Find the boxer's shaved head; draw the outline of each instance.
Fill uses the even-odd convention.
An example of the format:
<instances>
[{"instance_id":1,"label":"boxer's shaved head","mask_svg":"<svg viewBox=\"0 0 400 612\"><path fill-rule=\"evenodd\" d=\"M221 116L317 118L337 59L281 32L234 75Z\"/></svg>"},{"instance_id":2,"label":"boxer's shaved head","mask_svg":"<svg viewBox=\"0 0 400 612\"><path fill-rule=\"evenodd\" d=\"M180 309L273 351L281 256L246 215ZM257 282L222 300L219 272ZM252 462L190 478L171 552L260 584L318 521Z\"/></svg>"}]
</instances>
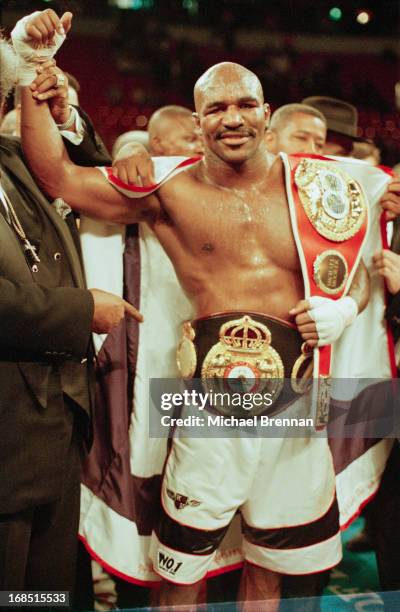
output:
<instances>
[{"instance_id":1,"label":"boxer's shaved head","mask_svg":"<svg viewBox=\"0 0 400 612\"><path fill-rule=\"evenodd\" d=\"M229 62L223 62L210 67L197 81L194 88L194 99L196 111L199 113L205 98L212 99L222 88L227 95L234 93L236 88L241 87L246 89L249 93L257 96L262 104L264 100L262 86L257 76L251 71L240 64Z\"/></svg>"},{"instance_id":2,"label":"boxer's shaved head","mask_svg":"<svg viewBox=\"0 0 400 612\"><path fill-rule=\"evenodd\" d=\"M194 96L196 111L195 116L202 133L205 145L205 154L231 164L241 164L248 160L256 154L261 154L259 147L264 135L269 115L269 107L265 103L261 83L256 75L246 68L238 64L229 62L223 62L208 69L196 82L194 90Z\"/></svg>"}]
</instances>

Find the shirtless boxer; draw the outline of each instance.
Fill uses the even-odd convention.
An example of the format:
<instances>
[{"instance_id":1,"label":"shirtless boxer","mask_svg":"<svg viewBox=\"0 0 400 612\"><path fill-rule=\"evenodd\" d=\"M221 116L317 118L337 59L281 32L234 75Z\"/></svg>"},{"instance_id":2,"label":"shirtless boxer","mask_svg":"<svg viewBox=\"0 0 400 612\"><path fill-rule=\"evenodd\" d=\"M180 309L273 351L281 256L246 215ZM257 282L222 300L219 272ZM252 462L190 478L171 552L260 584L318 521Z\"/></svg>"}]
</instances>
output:
<instances>
[{"instance_id":1,"label":"shirtless boxer","mask_svg":"<svg viewBox=\"0 0 400 612\"><path fill-rule=\"evenodd\" d=\"M205 141L205 157L165 183L154 193L134 202L111 186L98 170L76 167L67 157L46 105L33 101L30 89L24 87L22 124L25 152L41 186L53 197L62 196L72 207L86 214L118 223L146 222L151 226L173 263L182 286L194 304L197 316L213 321L212 313L228 313L228 320L255 313L256 327L274 321L267 317L279 317L287 339L295 330L288 323L294 320L301 335L312 346L332 343L365 306L368 296L366 276L361 265L354 278L349 297L319 302L301 300L304 293L301 271L290 222L280 157L271 164L264 148L263 139L269 108L263 101L261 85L254 74L238 64L224 63L210 68L195 84L196 115ZM244 518L246 567L244 571L240 598L245 601L279 598L281 573L301 574L324 569L340 560L340 542L334 493L334 475L324 440L235 439L209 440L175 439L166 469L162 497L164 509L160 528L153 538L153 560L156 571L169 580L163 584L160 604L195 603L200 584L215 550L236 510L240 507ZM128 180L145 186L154 183L151 160L143 150ZM175 567L182 566L182 575L171 576L162 566L167 556ZM228 500L222 487L210 486L211 475L230 484ZM178 504L179 494L181 498L200 500L200 504ZM282 548L275 538L279 529L287 544ZM292 464L281 462L283 445ZM257 467L264 462L264 478ZM275 493L271 499L269 486L272 482ZM323 330L319 324L323 318L326 324Z\"/></svg>"}]
</instances>

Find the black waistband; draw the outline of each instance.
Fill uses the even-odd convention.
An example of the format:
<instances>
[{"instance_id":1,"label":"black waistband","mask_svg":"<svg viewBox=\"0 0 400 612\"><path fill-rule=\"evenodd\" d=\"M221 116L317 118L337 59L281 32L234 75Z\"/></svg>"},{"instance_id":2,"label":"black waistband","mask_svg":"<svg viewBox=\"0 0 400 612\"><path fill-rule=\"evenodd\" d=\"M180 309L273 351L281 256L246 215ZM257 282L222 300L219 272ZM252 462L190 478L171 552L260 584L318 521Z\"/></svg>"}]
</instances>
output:
<instances>
[{"instance_id":1,"label":"black waistband","mask_svg":"<svg viewBox=\"0 0 400 612\"><path fill-rule=\"evenodd\" d=\"M197 367L194 377L200 377L202 364L209 350L219 339L219 333L221 326L229 321L239 319L247 314L254 320L267 326L271 334L271 345L279 354L283 362L285 371L284 376L290 378L294 363L301 354L301 347L304 342L296 327L280 319L259 313L236 311L231 312L222 313L196 319L191 322L196 335L193 341L196 347L197 357Z\"/></svg>"},{"instance_id":2,"label":"black waistband","mask_svg":"<svg viewBox=\"0 0 400 612\"><path fill-rule=\"evenodd\" d=\"M264 382L261 386L265 390L273 390L274 399L273 404L267 408L251 409L248 414L262 414L273 415L283 410L286 406L294 401L305 390L293 384L293 367L302 354L303 340L296 327L282 320L259 313L251 312L241 312L235 311L216 314L194 320L191 324L195 334L193 341L196 349L197 363L191 385L206 386L218 391L232 390L238 387L227 385L226 374L215 374L215 369L210 378L202 370L209 351L220 342L220 329L224 324L239 321L247 315L253 321L267 327L271 335L270 346L278 354L283 366L283 372L277 376L272 373L268 379L262 378ZM310 362L307 360L298 370L298 376L302 376ZM249 360L249 353L243 352L243 364L245 367ZM241 324L227 325L229 338L231 329L240 328ZM246 389L250 387L252 379L246 381ZM236 357L240 360L240 351L236 351ZM253 387L258 390L261 384L257 383ZM259 379L255 375L254 384ZM222 372L222 368L216 371ZM225 412L219 408L219 412ZM237 364L233 363L232 368ZM235 353L234 348L231 353Z\"/></svg>"}]
</instances>

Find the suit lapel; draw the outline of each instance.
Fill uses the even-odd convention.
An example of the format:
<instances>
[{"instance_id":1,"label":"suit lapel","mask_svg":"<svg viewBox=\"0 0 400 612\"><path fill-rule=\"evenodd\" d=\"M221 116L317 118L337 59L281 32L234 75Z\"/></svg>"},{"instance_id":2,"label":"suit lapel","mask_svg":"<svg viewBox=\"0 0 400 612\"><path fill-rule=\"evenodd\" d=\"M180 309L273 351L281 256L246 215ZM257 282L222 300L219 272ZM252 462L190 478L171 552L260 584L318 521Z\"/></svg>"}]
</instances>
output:
<instances>
[{"instance_id":1,"label":"suit lapel","mask_svg":"<svg viewBox=\"0 0 400 612\"><path fill-rule=\"evenodd\" d=\"M0 216L0 238L1 242L0 247L0 269L4 275L7 269L12 270L13 277L15 274L24 282L32 282L32 278L30 270L22 251L21 246L15 234L8 224L2 213Z\"/></svg>"},{"instance_id":2,"label":"suit lapel","mask_svg":"<svg viewBox=\"0 0 400 612\"><path fill-rule=\"evenodd\" d=\"M19 156L13 155L2 155L1 163L23 183L25 189L30 193L33 200L44 209L44 211L55 227L70 262L72 275L77 286L81 288L85 286L80 260L70 232L66 223L43 195L37 186L24 163Z\"/></svg>"},{"instance_id":3,"label":"suit lapel","mask_svg":"<svg viewBox=\"0 0 400 612\"><path fill-rule=\"evenodd\" d=\"M4 278L8 278L12 281L16 279L20 282L32 283L32 275L26 260L21 250L21 246L13 231L11 229L2 214L0 214L0 269ZM47 403L47 386L50 369L49 364L37 363L30 363L18 362L17 365L27 385L28 385L42 407L46 409ZM2 321L2 325L7 324L7 321Z\"/></svg>"}]
</instances>

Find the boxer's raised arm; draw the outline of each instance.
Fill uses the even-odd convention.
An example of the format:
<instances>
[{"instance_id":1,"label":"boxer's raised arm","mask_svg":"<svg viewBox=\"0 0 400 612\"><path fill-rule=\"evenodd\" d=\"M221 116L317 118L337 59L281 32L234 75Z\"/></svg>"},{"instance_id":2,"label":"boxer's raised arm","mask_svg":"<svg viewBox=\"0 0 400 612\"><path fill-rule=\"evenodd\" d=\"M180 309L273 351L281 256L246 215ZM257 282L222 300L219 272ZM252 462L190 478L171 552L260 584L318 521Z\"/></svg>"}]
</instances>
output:
<instances>
[{"instance_id":1,"label":"boxer's raised arm","mask_svg":"<svg viewBox=\"0 0 400 612\"><path fill-rule=\"evenodd\" d=\"M39 102L33 99L31 90L27 87L22 87L21 129L23 149L30 167L40 187L52 198L61 197L75 210L90 216L117 223L131 223L148 219L156 215L161 205L156 195L133 200L124 196L113 188L99 170L94 168L83 168L72 163L65 149L61 137L48 108L47 102Z\"/></svg>"},{"instance_id":2,"label":"boxer's raised arm","mask_svg":"<svg viewBox=\"0 0 400 612\"><path fill-rule=\"evenodd\" d=\"M50 71L49 78L35 90L35 95L41 92L36 101L32 97L32 91L27 87L35 80L38 61L44 69L64 40L71 27L72 14L68 12L63 14L60 19L51 8L44 11L38 11L20 20L12 32L13 45L19 60L19 83L22 87L22 136L24 151L33 172L43 190L51 197L62 197L72 208L88 215L119 223L130 223L156 215L160 206L157 196L148 197L133 202L112 188L99 170L79 167L72 163L67 154L57 128L51 116L46 100L57 95L58 76ZM46 92L41 88L45 85Z\"/></svg>"}]
</instances>

